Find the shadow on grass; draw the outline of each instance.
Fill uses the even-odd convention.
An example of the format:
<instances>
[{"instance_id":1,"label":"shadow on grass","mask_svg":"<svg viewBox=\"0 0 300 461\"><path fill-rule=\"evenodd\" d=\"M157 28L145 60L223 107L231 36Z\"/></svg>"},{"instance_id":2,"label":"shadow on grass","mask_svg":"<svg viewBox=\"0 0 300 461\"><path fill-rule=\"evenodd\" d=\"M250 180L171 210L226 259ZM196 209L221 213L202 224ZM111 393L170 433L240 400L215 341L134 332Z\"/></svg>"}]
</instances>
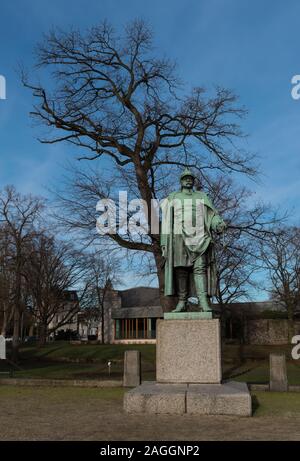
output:
<instances>
[{"instance_id":1,"label":"shadow on grass","mask_svg":"<svg viewBox=\"0 0 300 461\"><path fill-rule=\"evenodd\" d=\"M252 395L251 402L252 400L252 416L255 416L255 414L257 411L260 405L259 406L259 402L256 395Z\"/></svg>"},{"instance_id":2,"label":"shadow on grass","mask_svg":"<svg viewBox=\"0 0 300 461\"><path fill-rule=\"evenodd\" d=\"M223 374L225 379L232 379L243 376L251 372L259 367L259 365L257 364L255 364L247 368L243 369L241 369L241 365L239 363L238 365L226 370Z\"/></svg>"},{"instance_id":3,"label":"shadow on grass","mask_svg":"<svg viewBox=\"0 0 300 461\"><path fill-rule=\"evenodd\" d=\"M48 356L49 355L54 353L57 351L62 349L64 347L60 345L56 347L50 348L49 347L47 351L47 345L42 345L44 346L38 346L37 349L37 353L35 358L38 360Z\"/></svg>"}]
</instances>

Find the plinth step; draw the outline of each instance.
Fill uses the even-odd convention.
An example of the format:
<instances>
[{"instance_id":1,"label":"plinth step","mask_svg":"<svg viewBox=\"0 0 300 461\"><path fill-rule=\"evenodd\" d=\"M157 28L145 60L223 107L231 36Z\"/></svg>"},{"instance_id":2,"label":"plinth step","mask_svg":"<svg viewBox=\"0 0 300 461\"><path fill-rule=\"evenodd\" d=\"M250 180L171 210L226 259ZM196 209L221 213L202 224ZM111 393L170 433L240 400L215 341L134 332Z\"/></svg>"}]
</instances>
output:
<instances>
[{"instance_id":1,"label":"plinth step","mask_svg":"<svg viewBox=\"0 0 300 461\"><path fill-rule=\"evenodd\" d=\"M210 310L209 312L172 312L164 313L164 319L167 320L194 320L213 319L213 314Z\"/></svg>"},{"instance_id":2,"label":"plinth step","mask_svg":"<svg viewBox=\"0 0 300 461\"><path fill-rule=\"evenodd\" d=\"M246 383L235 382L231 381L226 383L218 384L174 384L151 382L146 382L128 392L124 396L124 410L128 413L167 414L183 414L185 413L199 415L226 415L251 416L251 397Z\"/></svg>"}]
</instances>

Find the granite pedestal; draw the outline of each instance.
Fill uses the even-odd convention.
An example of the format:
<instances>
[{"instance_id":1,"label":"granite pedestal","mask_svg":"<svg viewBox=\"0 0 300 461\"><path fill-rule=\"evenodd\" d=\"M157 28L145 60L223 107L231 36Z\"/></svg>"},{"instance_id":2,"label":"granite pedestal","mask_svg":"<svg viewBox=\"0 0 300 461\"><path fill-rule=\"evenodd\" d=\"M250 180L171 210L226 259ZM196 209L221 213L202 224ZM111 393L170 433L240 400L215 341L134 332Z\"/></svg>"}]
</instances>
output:
<instances>
[{"instance_id":1,"label":"granite pedestal","mask_svg":"<svg viewBox=\"0 0 300 461\"><path fill-rule=\"evenodd\" d=\"M221 354L220 325L219 320L193 319L195 320L180 319L176 320L157 320L156 370L156 380L160 383L221 383Z\"/></svg>"},{"instance_id":2,"label":"granite pedestal","mask_svg":"<svg viewBox=\"0 0 300 461\"><path fill-rule=\"evenodd\" d=\"M183 414L183 413L203 415L228 415L251 416L251 396L245 383L232 382L222 383L221 362L221 348L220 323L218 319L201 319L201 313L193 313L193 318L172 317L157 321L156 382L145 382L125 394L124 399L124 410L129 413Z\"/></svg>"}]
</instances>

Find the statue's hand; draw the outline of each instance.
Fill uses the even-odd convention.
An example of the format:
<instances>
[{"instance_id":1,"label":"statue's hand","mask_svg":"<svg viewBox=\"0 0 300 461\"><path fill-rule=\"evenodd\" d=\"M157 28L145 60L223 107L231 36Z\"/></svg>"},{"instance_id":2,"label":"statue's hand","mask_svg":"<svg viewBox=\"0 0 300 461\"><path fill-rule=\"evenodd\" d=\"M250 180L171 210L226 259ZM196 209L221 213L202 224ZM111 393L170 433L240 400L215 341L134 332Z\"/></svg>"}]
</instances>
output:
<instances>
[{"instance_id":1,"label":"statue's hand","mask_svg":"<svg viewBox=\"0 0 300 461\"><path fill-rule=\"evenodd\" d=\"M161 246L162 258L161 264L160 265L162 270L164 268L166 261L166 248L165 246Z\"/></svg>"}]
</instances>

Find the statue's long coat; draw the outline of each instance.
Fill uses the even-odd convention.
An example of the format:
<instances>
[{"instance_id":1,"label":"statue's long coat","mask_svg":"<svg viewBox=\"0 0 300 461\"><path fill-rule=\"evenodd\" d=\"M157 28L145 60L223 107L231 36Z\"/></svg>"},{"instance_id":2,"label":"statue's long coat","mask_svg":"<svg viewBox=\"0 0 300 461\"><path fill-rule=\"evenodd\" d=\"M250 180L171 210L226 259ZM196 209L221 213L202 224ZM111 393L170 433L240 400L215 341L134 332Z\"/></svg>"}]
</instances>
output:
<instances>
[{"instance_id":1,"label":"statue's long coat","mask_svg":"<svg viewBox=\"0 0 300 461\"><path fill-rule=\"evenodd\" d=\"M215 231L220 224L224 224L224 222L217 212L206 194L199 191L194 191L193 194L197 194L196 198L201 200L204 205L204 224L206 237L197 250L198 255L206 254L208 282L208 295L213 297L216 293L217 273L213 240L212 231ZM165 272L165 283L164 292L165 296L171 296L176 295L176 290L174 272L174 250L173 246L174 238L174 210L172 204L172 200L176 199L176 195L182 193L179 191L171 193L162 203L161 207L163 215L163 221L165 225L161 231L160 244L165 247L165 255L166 259L164 268ZM190 276L190 281L189 296L195 296L194 279ZM170 230L169 232L164 232L164 228Z\"/></svg>"}]
</instances>

